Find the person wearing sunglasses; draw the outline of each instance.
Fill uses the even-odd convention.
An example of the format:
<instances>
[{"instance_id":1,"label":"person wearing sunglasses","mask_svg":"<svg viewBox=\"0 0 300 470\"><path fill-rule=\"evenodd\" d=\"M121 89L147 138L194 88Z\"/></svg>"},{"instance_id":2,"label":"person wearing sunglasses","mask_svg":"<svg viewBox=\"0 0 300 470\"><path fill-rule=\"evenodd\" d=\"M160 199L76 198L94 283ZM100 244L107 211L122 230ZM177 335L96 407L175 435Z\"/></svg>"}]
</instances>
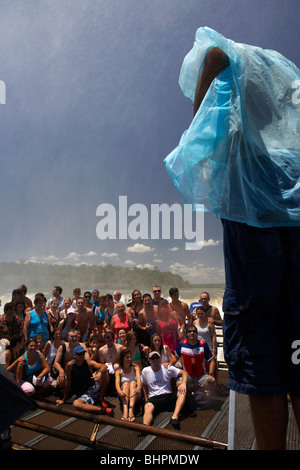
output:
<instances>
[{"instance_id":1,"label":"person wearing sunglasses","mask_svg":"<svg viewBox=\"0 0 300 470\"><path fill-rule=\"evenodd\" d=\"M183 368L188 374L187 386L190 395L194 396L198 390L203 396L203 405L207 405L206 395L210 395L215 390L215 381L214 374L216 365L216 361L209 348L208 344L204 341L197 338L197 328L193 325L186 325L186 339L180 341L175 351L177 360L181 361ZM193 412L193 402L191 399L190 406L190 411Z\"/></svg>"},{"instance_id":2,"label":"person wearing sunglasses","mask_svg":"<svg viewBox=\"0 0 300 470\"><path fill-rule=\"evenodd\" d=\"M179 415L185 403L186 397L186 386L188 375L184 370L172 366L166 367L162 366L160 354L156 351L151 351L148 357L150 365L142 370L142 380L146 403L144 407L143 424L147 425L151 425L154 416L161 411L173 411L170 423L175 429L179 429L180 427ZM171 382L172 378L183 378L178 384L177 391L173 392Z\"/></svg>"},{"instance_id":3,"label":"person wearing sunglasses","mask_svg":"<svg viewBox=\"0 0 300 470\"><path fill-rule=\"evenodd\" d=\"M154 305L159 305L161 301L162 303L163 301L167 303L168 303L168 301L162 297L162 291L160 286L154 286L152 292L153 296L152 303Z\"/></svg>"}]
</instances>

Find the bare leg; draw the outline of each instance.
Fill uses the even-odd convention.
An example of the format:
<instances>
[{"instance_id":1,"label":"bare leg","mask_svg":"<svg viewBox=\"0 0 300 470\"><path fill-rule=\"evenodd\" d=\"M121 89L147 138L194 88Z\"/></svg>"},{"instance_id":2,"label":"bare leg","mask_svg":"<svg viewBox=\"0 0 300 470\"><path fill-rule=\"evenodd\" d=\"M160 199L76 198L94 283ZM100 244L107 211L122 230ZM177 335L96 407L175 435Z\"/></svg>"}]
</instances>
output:
<instances>
[{"instance_id":1,"label":"bare leg","mask_svg":"<svg viewBox=\"0 0 300 470\"><path fill-rule=\"evenodd\" d=\"M249 396L253 422L258 450L286 450L286 437L288 418L288 414L287 399L286 395L270 396Z\"/></svg>"},{"instance_id":2,"label":"bare leg","mask_svg":"<svg viewBox=\"0 0 300 470\"><path fill-rule=\"evenodd\" d=\"M73 403L73 405L77 410L82 411L89 413L102 413L104 409L98 406L97 406L84 403L81 399L76 399Z\"/></svg>"},{"instance_id":3,"label":"bare leg","mask_svg":"<svg viewBox=\"0 0 300 470\"><path fill-rule=\"evenodd\" d=\"M146 403L144 407L143 424L147 425L151 425L151 423L153 419L154 406L153 404L148 402L149 403Z\"/></svg>"},{"instance_id":4,"label":"bare leg","mask_svg":"<svg viewBox=\"0 0 300 470\"><path fill-rule=\"evenodd\" d=\"M183 407L186 399L186 392L185 394L178 392L175 408L174 413L173 411L172 419L174 419L178 420L179 414Z\"/></svg>"},{"instance_id":5,"label":"bare leg","mask_svg":"<svg viewBox=\"0 0 300 470\"><path fill-rule=\"evenodd\" d=\"M129 397L130 395L129 406L129 413L128 418L131 422L135 421L134 413L134 409L136 401L140 394L134 393L137 386L137 384L135 381L131 381L133 382L130 382L130 392Z\"/></svg>"},{"instance_id":6,"label":"bare leg","mask_svg":"<svg viewBox=\"0 0 300 470\"><path fill-rule=\"evenodd\" d=\"M103 401L107 390L108 388L110 379L109 378L109 374L107 370L101 370L101 374L99 382L100 388L100 398L99 396L100 401Z\"/></svg>"},{"instance_id":7,"label":"bare leg","mask_svg":"<svg viewBox=\"0 0 300 470\"><path fill-rule=\"evenodd\" d=\"M129 384L130 383L126 382L122 385L121 389L125 394L125 395L120 397L122 402L123 408L123 415L121 419L123 420L127 420L128 418L128 408L130 392Z\"/></svg>"}]
</instances>

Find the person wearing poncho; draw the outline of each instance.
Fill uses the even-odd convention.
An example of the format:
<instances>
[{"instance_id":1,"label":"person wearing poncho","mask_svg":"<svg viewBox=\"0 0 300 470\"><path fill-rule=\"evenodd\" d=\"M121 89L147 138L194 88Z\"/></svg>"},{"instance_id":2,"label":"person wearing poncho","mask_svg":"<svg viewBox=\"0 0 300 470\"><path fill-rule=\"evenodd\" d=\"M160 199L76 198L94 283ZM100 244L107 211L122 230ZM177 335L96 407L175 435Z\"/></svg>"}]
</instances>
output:
<instances>
[{"instance_id":1,"label":"person wearing poncho","mask_svg":"<svg viewBox=\"0 0 300 470\"><path fill-rule=\"evenodd\" d=\"M197 30L194 46L184 59L179 80L184 95L194 102L194 117L189 127L183 134L177 147L165 159L166 168L186 203L194 204L195 209L211 213L222 220L226 284L223 302L224 353L229 369L229 388L249 395L258 448L285 449L287 418L287 393L291 394L296 420L300 425L300 374L297 350L300 339L300 318L299 314L300 294L300 106L295 99L295 88L300 78L300 72L297 66L277 52L235 42L204 26Z\"/></svg>"}]
</instances>

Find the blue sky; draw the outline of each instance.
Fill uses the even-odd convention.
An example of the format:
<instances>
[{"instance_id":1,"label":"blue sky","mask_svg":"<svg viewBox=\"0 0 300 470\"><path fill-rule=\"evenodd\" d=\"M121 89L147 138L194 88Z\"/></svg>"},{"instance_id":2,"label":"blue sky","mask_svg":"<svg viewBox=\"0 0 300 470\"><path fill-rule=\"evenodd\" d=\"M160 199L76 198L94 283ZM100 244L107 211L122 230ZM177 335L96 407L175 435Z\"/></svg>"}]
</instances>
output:
<instances>
[{"instance_id":1,"label":"blue sky","mask_svg":"<svg viewBox=\"0 0 300 470\"><path fill-rule=\"evenodd\" d=\"M204 220L204 247L197 251L185 250L185 239L179 240L101 240L96 236L97 206L106 203L118 208L119 195L127 196L129 205L140 203L150 210L152 204L184 204L165 169L163 160L176 146L181 136L192 120L192 103L183 96L178 83L179 72L184 57L193 45L197 27L208 26L233 40L279 51L300 66L298 41L298 0L277 1L241 0L93 0L1 0L0 35L0 79L6 84L6 104L0 104L1 140L1 199L0 261L30 260L39 262L76 264L80 263L156 267L174 272L195 283L223 282L222 235L220 221L206 213Z\"/></svg>"}]
</instances>

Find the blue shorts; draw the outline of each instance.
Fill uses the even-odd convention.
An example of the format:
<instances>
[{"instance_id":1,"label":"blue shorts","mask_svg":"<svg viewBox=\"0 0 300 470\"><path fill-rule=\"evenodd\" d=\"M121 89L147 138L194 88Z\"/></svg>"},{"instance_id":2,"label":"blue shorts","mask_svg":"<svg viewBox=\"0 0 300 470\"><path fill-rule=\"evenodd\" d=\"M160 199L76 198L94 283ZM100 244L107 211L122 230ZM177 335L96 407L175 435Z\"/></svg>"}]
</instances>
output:
<instances>
[{"instance_id":1,"label":"blue shorts","mask_svg":"<svg viewBox=\"0 0 300 470\"><path fill-rule=\"evenodd\" d=\"M97 382L89 388L87 392L79 397L79 399L83 401L85 404L94 405L99 401L100 391L100 387L98 383Z\"/></svg>"},{"instance_id":2,"label":"blue shorts","mask_svg":"<svg viewBox=\"0 0 300 470\"><path fill-rule=\"evenodd\" d=\"M228 387L239 392L256 395L276 395L289 392L293 395L300 397L300 227L257 228L222 219L224 234L224 253L226 284L223 302L223 340L224 356L229 368L229 376Z\"/></svg>"}]
</instances>

